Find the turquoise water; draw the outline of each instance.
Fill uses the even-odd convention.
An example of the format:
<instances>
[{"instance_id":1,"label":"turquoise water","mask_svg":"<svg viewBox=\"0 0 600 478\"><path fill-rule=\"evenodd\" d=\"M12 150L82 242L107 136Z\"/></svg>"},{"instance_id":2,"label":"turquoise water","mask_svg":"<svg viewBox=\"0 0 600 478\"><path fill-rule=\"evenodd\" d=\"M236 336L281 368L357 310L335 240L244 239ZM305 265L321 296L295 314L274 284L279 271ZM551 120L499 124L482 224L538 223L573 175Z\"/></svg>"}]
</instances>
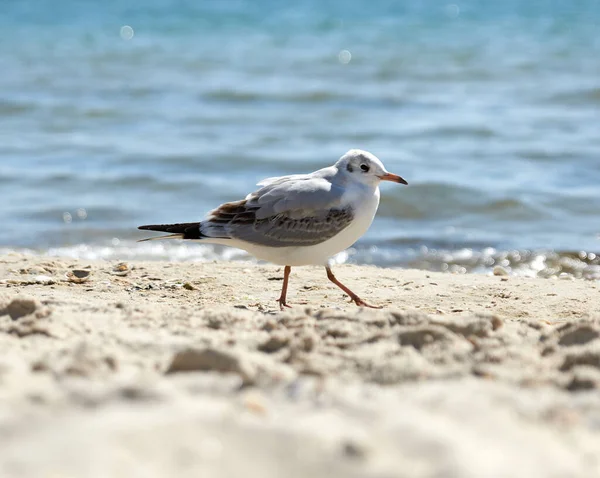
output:
<instances>
[{"instance_id":1,"label":"turquoise water","mask_svg":"<svg viewBox=\"0 0 600 478\"><path fill-rule=\"evenodd\" d=\"M551 275L566 272L593 278L600 274L600 35L600 4L599 0L522 2L356 1L178 1L45 1L3 0L0 4L0 187L2 197L0 243L3 251L28 249L44 253L113 258L149 257L179 259L247 258L243 253L207 246L136 244L138 224L197 220L218 203L241 198L263 177L308 171L329 165L350 148L364 148L378 155L389 169L408 179L410 187L383 186L380 212L370 231L341 261L462 271L486 271L498 264L526 273Z\"/></svg>"}]
</instances>

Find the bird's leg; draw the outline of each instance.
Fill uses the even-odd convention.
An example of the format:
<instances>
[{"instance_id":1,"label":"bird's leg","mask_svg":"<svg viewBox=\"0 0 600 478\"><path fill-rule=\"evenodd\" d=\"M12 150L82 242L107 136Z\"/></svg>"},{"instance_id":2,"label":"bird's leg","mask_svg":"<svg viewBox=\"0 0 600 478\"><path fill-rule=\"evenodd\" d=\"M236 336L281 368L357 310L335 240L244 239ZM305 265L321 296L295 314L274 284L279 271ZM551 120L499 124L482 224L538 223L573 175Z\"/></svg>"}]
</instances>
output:
<instances>
[{"instance_id":1,"label":"bird's leg","mask_svg":"<svg viewBox=\"0 0 600 478\"><path fill-rule=\"evenodd\" d=\"M357 306L362 306L372 308L383 308L380 306L374 306L369 304L364 301L343 284L337 280L330 267L326 267L326 270L328 279L344 291Z\"/></svg>"},{"instance_id":2,"label":"bird's leg","mask_svg":"<svg viewBox=\"0 0 600 478\"><path fill-rule=\"evenodd\" d=\"M276 301L279 303L281 311L282 310L284 310L284 307L292 308L286 302L287 289L289 276L291 272L291 267L289 266L285 266L284 271L284 276L282 289L281 294L278 300Z\"/></svg>"}]
</instances>

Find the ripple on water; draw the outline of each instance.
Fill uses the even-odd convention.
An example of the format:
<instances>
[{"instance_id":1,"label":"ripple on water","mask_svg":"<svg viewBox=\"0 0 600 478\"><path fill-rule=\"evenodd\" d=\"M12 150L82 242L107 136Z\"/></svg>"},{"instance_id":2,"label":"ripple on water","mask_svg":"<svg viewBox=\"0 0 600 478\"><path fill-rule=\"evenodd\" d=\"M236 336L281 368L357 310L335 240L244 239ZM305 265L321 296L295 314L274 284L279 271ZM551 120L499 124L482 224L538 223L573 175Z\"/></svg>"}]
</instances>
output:
<instances>
[{"instance_id":1,"label":"ripple on water","mask_svg":"<svg viewBox=\"0 0 600 478\"><path fill-rule=\"evenodd\" d=\"M594 108L598 108L600 105L600 88L597 87L593 88L579 88L577 89L553 94L544 98L543 102L549 104L562 106L566 107L571 106Z\"/></svg>"},{"instance_id":2,"label":"ripple on water","mask_svg":"<svg viewBox=\"0 0 600 478\"><path fill-rule=\"evenodd\" d=\"M380 208L378 214L384 217L407 219L433 219L452 218L468 215L479 215L487 220L502 221L522 221L539 218L543 211L518 198L512 197L497 197L500 193L486 191L474 188L450 184L430 183L413 184L409 187L401 191L388 193L382 196Z\"/></svg>"}]
</instances>

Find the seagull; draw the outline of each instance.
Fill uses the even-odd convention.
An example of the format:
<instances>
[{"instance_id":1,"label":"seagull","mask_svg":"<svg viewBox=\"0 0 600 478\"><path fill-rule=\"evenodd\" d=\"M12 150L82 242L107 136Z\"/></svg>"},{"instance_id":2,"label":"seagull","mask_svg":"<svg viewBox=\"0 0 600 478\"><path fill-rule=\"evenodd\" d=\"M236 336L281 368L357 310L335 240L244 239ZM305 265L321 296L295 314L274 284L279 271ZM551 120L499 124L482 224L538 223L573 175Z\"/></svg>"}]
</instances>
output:
<instances>
[{"instance_id":1,"label":"seagull","mask_svg":"<svg viewBox=\"0 0 600 478\"><path fill-rule=\"evenodd\" d=\"M345 292L357 306L380 308L367 303L337 279L329 266L329 258L354 244L369 229L378 208L380 197L379 185L382 180L408 185L402 177L388 172L380 160L373 154L363 150L353 149L344 154L334 165L310 173L268 178L258 183L259 189L249 194L242 200L225 203L208 213L203 221L197 222L138 226L140 230L166 232L171 234L140 240L173 239L182 239L229 246L245 250L258 259L284 266L284 275L281 293L277 301L282 311L287 306L287 294L288 282L292 267L310 265L325 266L328 279Z\"/></svg>"}]
</instances>

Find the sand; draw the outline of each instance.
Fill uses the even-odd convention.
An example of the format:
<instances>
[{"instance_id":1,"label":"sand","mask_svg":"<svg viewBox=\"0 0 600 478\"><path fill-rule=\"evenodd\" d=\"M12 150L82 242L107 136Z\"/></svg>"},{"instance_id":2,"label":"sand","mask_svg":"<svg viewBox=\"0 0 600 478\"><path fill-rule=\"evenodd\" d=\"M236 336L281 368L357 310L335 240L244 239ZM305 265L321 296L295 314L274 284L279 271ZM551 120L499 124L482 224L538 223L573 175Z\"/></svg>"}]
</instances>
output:
<instances>
[{"instance_id":1,"label":"sand","mask_svg":"<svg viewBox=\"0 0 600 478\"><path fill-rule=\"evenodd\" d=\"M600 477L600 284L596 281L521 278L509 276L458 275L343 265L334 269L339 279L367 300L385 306L380 311L357 308L326 279L323 268L293 269L288 299L293 308L280 313L275 302L281 286L281 267L238 263L93 262L13 254L0 257L0 476L5 477L327 477Z\"/></svg>"}]
</instances>

